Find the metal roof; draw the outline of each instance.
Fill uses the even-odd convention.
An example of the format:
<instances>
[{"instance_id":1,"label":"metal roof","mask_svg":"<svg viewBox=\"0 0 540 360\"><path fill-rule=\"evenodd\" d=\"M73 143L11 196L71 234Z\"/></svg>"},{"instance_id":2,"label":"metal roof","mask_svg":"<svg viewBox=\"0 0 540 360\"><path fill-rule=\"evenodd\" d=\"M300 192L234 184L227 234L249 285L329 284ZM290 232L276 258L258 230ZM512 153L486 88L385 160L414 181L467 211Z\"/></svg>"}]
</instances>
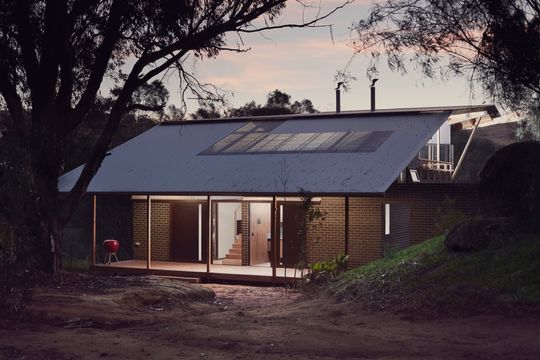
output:
<instances>
[{"instance_id":1,"label":"metal roof","mask_svg":"<svg viewBox=\"0 0 540 360\"><path fill-rule=\"evenodd\" d=\"M187 122L195 122L199 123L206 122L233 122L241 120L268 121L272 121L286 119L302 120L302 119L348 117L384 116L406 114L420 114L442 112L451 112L451 116L467 114L471 113L484 112L492 118L499 117L500 115L496 106L492 104L482 104L480 105L467 105L445 106L423 107L404 108L378 109L373 111L369 110L360 110L342 111L338 113L333 111L327 112L291 114L273 115L251 116L228 118L220 118L196 120L191 120L171 121L162 123L161 125L173 125L184 124Z\"/></svg>"},{"instance_id":2,"label":"metal roof","mask_svg":"<svg viewBox=\"0 0 540 360\"><path fill-rule=\"evenodd\" d=\"M89 193L172 194L291 194L303 190L318 194L383 194L400 173L455 110L450 108L422 110L367 113L335 113L331 115L291 116L228 119L224 121L191 121L157 126L112 150L88 187ZM59 178L59 191L66 192L72 188L82 169L80 167ZM320 136L332 137L333 143L324 149L319 147L324 143ZM213 148L222 149L232 146L233 141L236 151L207 151ZM258 152L252 149L261 148L263 140L275 143ZM274 139L289 140L287 151ZM240 131L258 127L258 132ZM264 120L272 120L271 124L262 125ZM333 146L339 147L340 151L330 151Z\"/></svg>"}]
</instances>

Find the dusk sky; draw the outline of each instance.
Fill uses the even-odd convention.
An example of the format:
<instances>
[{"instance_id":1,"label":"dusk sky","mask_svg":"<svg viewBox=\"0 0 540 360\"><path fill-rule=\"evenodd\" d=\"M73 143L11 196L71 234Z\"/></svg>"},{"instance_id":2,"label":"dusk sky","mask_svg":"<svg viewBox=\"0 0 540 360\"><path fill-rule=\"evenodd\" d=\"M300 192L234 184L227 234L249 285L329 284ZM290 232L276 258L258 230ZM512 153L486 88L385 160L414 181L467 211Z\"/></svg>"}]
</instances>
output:
<instances>
[{"instance_id":1,"label":"dusk sky","mask_svg":"<svg viewBox=\"0 0 540 360\"><path fill-rule=\"evenodd\" d=\"M354 53L349 45L351 41L350 27L353 22L367 16L372 0L357 0L329 18L323 24L333 24L333 42L328 28L295 29L283 29L268 31L263 34L244 34L242 38L246 47L252 48L248 53L223 52L215 59L206 59L196 64L195 68L201 82L209 82L234 94L228 98L232 106L239 106L251 100L264 103L268 92L277 89L292 95L293 100L310 99L319 111L333 111L335 107L335 85L334 77L337 71L345 67ZM380 65L380 74L377 86L377 108L447 105L463 105L481 103L486 99L477 91L474 98L467 83L463 78L444 81L426 79L412 67L407 75L390 72L383 60ZM369 81L366 76L366 71L369 61L368 55L357 55L350 67L351 73L358 80L351 82L349 92L342 94L342 110L365 109L369 107ZM302 18L302 8L292 0L277 23L300 22ZM170 102L178 105L180 96L177 90L177 81L172 76L167 83L171 92ZM334 0L321 2L323 9L327 11L342 2ZM188 101L188 112L192 112L199 106L193 101ZM229 38L229 46L234 46L239 38L234 36ZM313 17L313 12L304 14L308 20Z\"/></svg>"}]
</instances>

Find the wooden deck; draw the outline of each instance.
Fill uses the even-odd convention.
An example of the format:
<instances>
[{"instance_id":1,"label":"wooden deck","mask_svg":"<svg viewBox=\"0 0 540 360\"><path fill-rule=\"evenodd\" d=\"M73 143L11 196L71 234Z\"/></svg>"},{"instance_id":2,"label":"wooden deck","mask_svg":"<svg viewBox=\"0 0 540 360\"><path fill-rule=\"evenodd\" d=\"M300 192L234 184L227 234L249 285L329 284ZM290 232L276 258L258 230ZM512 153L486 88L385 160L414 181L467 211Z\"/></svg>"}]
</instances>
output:
<instances>
[{"instance_id":1,"label":"wooden deck","mask_svg":"<svg viewBox=\"0 0 540 360\"><path fill-rule=\"evenodd\" d=\"M124 260L126 261L114 262L108 265L102 264L97 264L91 268L93 271L103 273L136 274L148 274L183 277L198 278L208 281L218 280L223 281L254 282L283 284L290 282L295 279L295 270L291 268L276 268L276 277L272 277L272 268L269 266L242 266L210 264L210 272L207 272L207 265L204 263L189 263L156 261L152 261L150 269L145 268L147 265L145 260ZM296 278L300 278L300 274L297 270Z\"/></svg>"}]
</instances>

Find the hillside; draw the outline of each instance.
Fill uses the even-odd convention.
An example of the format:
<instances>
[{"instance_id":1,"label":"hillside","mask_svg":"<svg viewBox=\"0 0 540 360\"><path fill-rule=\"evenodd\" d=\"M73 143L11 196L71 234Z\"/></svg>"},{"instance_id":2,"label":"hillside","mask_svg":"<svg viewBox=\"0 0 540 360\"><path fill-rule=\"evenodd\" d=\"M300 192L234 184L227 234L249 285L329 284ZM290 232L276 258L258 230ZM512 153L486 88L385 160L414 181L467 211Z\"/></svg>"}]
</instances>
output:
<instances>
[{"instance_id":1,"label":"hillside","mask_svg":"<svg viewBox=\"0 0 540 360\"><path fill-rule=\"evenodd\" d=\"M423 314L465 314L494 313L523 314L530 311L537 313L540 308L540 241L540 234L525 233L517 235L503 244L492 244L482 251L457 253L447 251L443 243L443 237L438 237L396 253L392 257L380 260L348 271L331 284L331 290L338 298L362 303L370 307Z\"/></svg>"}]
</instances>

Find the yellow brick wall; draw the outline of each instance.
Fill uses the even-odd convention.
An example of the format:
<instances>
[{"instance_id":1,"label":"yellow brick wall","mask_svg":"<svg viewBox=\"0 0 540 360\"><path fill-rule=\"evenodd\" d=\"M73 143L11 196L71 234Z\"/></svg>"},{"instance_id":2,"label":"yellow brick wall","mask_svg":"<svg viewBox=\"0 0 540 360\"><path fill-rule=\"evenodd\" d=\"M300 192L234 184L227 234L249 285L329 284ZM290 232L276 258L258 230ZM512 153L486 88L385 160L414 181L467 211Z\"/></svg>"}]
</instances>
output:
<instances>
[{"instance_id":1,"label":"yellow brick wall","mask_svg":"<svg viewBox=\"0 0 540 360\"><path fill-rule=\"evenodd\" d=\"M416 244L438 235L435 231L438 210L447 211L442 204L446 195L455 200L455 210L460 211L468 217L479 215L477 189L475 185L467 184L396 184L391 186L387 193L382 197L350 197L349 204L349 241L348 245L349 263L351 268L383 257L384 216L383 204L407 204L410 208L410 244ZM318 207L326 213L326 218L321 224L308 231L307 258L309 263L331 259L345 251L345 221L344 198L335 198L323 197Z\"/></svg>"},{"instance_id":2,"label":"yellow brick wall","mask_svg":"<svg viewBox=\"0 0 540 360\"><path fill-rule=\"evenodd\" d=\"M166 202L156 202L151 203L151 260L166 261L170 260L170 204ZM133 204L133 242L134 246L133 253L134 259L146 260L147 254L147 209L146 202L142 201L135 201ZM139 246L134 245L139 242Z\"/></svg>"},{"instance_id":3,"label":"yellow brick wall","mask_svg":"<svg viewBox=\"0 0 540 360\"><path fill-rule=\"evenodd\" d=\"M374 197L353 198L351 197L349 201L349 256L349 266L354 267L374 260L382 257L382 242L383 226L382 199Z\"/></svg>"},{"instance_id":4,"label":"yellow brick wall","mask_svg":"<svg viewBox=\"0 0 540 360\"><path fill-rule=\"evenodd\" d=\"M479 203L477 186L473 184L394 184L388 190L385 198L386 202L395 203L404 203L410 205L411 221L411 244L416 244L438 235L435 231L435 223L437 220L439 210L443 212L452 210L461 212L468 217L473 217L479 215ZM446 195L455 201L454 209L445 208L444 200Z\"/></svg>"},{"instance_id":5,"label":"yellow brick wall","mask_svg":"<svg viewBox=\"0 0 540 360\"><path fill-rule=\"evenodd\" d=\"M341 253L345 253L345 221L344 223L345 205L344 198L334 197L324 197L319 204L313 204L314 208L319 209L324 216L324 220L316 220L310 224L307 234L306 251L307 262L310 263L332 259Z\"/></svg>"}]
</instances>

